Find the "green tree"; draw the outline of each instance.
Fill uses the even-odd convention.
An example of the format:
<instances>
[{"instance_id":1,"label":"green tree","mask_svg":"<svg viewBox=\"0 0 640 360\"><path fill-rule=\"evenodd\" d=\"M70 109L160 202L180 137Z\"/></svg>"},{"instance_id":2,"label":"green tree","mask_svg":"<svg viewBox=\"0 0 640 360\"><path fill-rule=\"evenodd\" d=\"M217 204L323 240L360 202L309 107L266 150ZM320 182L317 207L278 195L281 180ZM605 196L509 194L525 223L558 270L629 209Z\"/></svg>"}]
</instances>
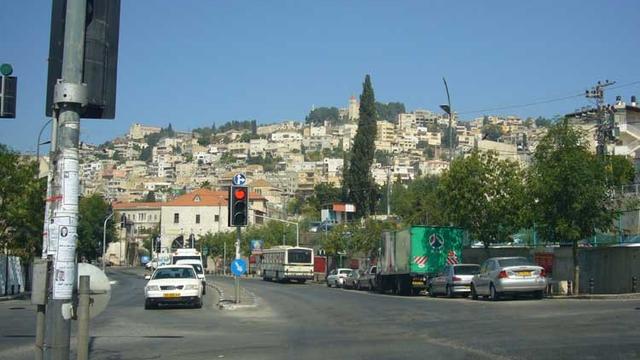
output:
<instances>
[{"instance_id":1,"label":"green tree","mask_svg":"<svg viewBox=\"0 0 640 360\"><path fill-rule=\"evenodd\" d=\"M308 198L306 202L309 206L313 207L317 212L319 214L323 206L329 205L340 200L341 196L341 189L332 186L331 184L321 183L322 184L315 185L312 196Z\"/></svg>"},{"instance_id":2,"label":"green tree","mask_svg":"<svg viewBox=\"0 0 640 360\"><path fill-rule=\"evenodd\" d=\"M356 217L368 216L374 209L376 202L376 188L370 170L373 162L375 151L375 140L377 131L375 101L375 97L374 92L369 75L366 75L363 85L363 91L360 97L360 104L358 128L356 133L348 167L345 172L344 179L344 184L349 200L356 205Z\"/></svg>"},{"instance_id":3,"label":"green tree","mask_svg":"<svg viewBox=\"0 0 640 360\"><path fill-rule=\"evenodd\" d=\"M96 259L102 254L103 228L104 221L111 212L110 206L101 195L95 194L88 197L80 198L79 205L78 235L77 252L78 257L84 257L89 260ZM114 221L110 221L107 226L106 241L107 244L113 241L115 232Z\"/></svg>"},{"instance_id":4,"label":"green tree","mask_svg":"<svg viewBox=\"0 0 640 360\"><path fill-rule=\"evenodd\" d=\"M0 249L7 249L13 254L28 260L41 253L43 221L44 215L44 198L46 181L41 181L36 178L38 173L37 163L21 158L19 154L11 150L6 146L0 143Z\"/></svg>"},{"instance_id":5,"label":"green tree","mask_svg":"<svg viewBox=\"0 0 640 360\"><path fill-rule=\"evenodd\" d=\"M483 242L486 247L493 243L507 240L508 236L516 232L522 223L522 210L525 200L524 174L517 163L498 159L497 154L493 152L485 153L474 151L469 157L456 159L451 163L451 167L443 176L440 182L440 202L445 212L444 216L446 221L469 231L472 238Z\"/></svg>"},{"instance_id":6,"label":"green tree","mask_svg":"<svg viewBox=\"0 0 640 360\"><path fill-rule=\"evenodd\" d=\"M444 219L443 206L439 191L439 177L433 176L426 176L414 180L406 186L398 184L394 186L391 198L392 212L398 215L406 225L446 225Z\"/></svg>"},{"instance_id":7,"label":"green tree","mask_svg":"<svg viewBox=\"0 0 640 360\"><path fill-rule=\"evenodd\" d=\"M144 201L147 202L156 202L155 192L153 191L149 191L146 195Z\"/></svg>"},{"instance_id":8,"label":"green tree","mask_svg":"<svg viewBox=\"0 0 640 360\"><path fill-rule=\"evenodd\" d=\"M331 124L335 124L339 122L340 118L339 114L339 110L335 107L321 107L311 110L305 119L305 123L319 126L323 125L325 121L329 121Z\"/></svg>"},{"instance_id":9,"label":"green tree","mask_svg":"<svg viewBox=\"0 0 640 360\"><path fill-rule=\"evenodd\" d=\"M589 151L585 132L571 126L564 121L549 127L547 134L542 138L536 148L530 170L529 183L533 217L543 238L550 241L571 242L573 246L574 282L574 292L578 294L579 270L577 251L578 241L593 235L595 231L607 231L611 228L615 213L611 207L610 188L611 184L607 180L606 162L599 159Z\"/></svg>"},{"instance_id":10,"label":"green tree","mask_svg":"<svg viewBox=\"0 0 640 360\"><path fill-rule=\"evenodd\" d=\"M375 105L377 114L380 120L385 120L393 123L397 123L397 118L398 114L406 112L404 103L398 102L392 102L386 103L376 102Z\"/></svg>"},{"instance_id":11,"label":"green tree","mask_svg":"<svg viewBox=\"0 0 640 360\"><path fill-rule=\"evenodd\" d=\"M482 130L482 138L488 140L494 141L498 141L502 136L503 135L501 126L497 124L489 124L483 126L481 132Z\"/></svg>"}]
</instances>

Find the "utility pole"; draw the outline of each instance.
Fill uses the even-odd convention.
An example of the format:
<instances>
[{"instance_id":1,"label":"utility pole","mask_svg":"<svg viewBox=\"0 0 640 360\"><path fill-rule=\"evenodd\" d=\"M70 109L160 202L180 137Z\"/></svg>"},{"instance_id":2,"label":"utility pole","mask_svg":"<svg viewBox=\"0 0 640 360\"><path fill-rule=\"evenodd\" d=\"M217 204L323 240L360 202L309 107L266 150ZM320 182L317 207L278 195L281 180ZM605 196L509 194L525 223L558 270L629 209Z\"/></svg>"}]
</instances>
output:
<instances>
[{"instance_id":1,"label":"utility pole","mask_svg":"<svg viewBox=\"0 0 640 360\"><path fill-rule=\"evenodd\" d=\"M606 155L606 146L608 142L614 139L613 133L614 125L614 120L610 110L604 105L604 89L616 83L613 81L605 80L604 82L598 81L597 84L590 89L585 91L585 97L589 99L595 99L596 105L596 112L595 116L597 121L596 136L597 145L596 150L597 155L602 157Z\"/></svg>"},{"instance_id":2,"label":"utility pole","mask_svg":"<svg viewBox=\"0 0 640 360\"><path fill-rule=\"evenodd\" d=\"M53 195L57 200L53 205L52 230L58 233L49 235L57 238L57 244L49 243L55 253L52 258L53 262L53 270L49 275L52 286L46 313L47 320L46 333L45 359L61 360L69 358L72 298L76 279L76 258L79 184L78 179L79 162L78 152L80 117L83 105L87 104L87 88L82 84L85 34L86 0L67 0L66 7L62 75L55 86L53 101L57 110L56 141Z\"/></svg>"}]
</instances>

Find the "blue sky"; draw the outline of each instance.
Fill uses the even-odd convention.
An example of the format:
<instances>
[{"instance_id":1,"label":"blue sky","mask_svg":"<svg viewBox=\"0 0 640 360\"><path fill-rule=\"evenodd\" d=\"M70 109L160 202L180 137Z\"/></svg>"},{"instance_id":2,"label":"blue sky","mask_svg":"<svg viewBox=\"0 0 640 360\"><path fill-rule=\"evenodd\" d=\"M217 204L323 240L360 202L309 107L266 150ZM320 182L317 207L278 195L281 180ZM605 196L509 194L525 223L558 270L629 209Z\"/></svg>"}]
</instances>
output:
<instances>
[{"instance_id":1,"label":"blue sky","mask_svg":"<svg viewBox=\"0 0 640 360\"><path fill-rule=\"evenodd\" d=\"M365 74L371 75L377 101L403 101L409 111L418 108L436 110L446 99L441 77L447 77L454 107L464 120L487 114L531 116L563 114L590 103L582 97L533 106L483 112L474 111L579 94L599 80L615 80L621 85L640 81L639 23L634 15L639 7L634 0L580 1L398 1L354 0L320 1L122 0L116 120L82 120L81 140L97 144L125 133L133 122L166 126L170 122L175 129L185 130L233 120L256 119L260 124L303 119L313 105L345 107L350 95L359 95ZM44 113L51 3L43 0L9 0L0 10L0 63L11 63L18 80L18 107L16 120L0 120L0 142L20 151L34 153L37 133L46 120ZM607 100L612 103L616 95L640 95L640 82L607 91Z\"/></svg>"}]
</instances>

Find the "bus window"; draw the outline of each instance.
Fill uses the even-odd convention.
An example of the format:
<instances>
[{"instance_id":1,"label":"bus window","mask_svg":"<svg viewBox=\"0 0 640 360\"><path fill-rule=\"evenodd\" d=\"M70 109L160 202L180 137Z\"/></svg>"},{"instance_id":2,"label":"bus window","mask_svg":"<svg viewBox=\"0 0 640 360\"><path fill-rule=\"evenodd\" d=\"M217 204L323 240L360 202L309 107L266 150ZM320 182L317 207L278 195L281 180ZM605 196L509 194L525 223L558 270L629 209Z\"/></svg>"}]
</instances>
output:
<instances>
[{"instance_id":1,"label":"bus window","mask_svg":"<svg viewBox=\"0 0 640 360\"><path fill-rule=\"evenodd\" d=\"M295 249L290 249L288 252L288 263L311 263L312 261L311 250Z\"/></svg>"}]
</instances>

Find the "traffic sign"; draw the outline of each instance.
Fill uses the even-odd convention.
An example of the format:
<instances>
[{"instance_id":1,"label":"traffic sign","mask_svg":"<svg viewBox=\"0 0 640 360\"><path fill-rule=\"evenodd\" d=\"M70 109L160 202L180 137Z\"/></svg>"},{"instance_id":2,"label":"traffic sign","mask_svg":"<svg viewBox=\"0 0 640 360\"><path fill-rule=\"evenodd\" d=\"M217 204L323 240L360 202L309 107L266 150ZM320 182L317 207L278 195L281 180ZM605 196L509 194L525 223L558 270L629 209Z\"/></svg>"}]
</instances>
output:
<instances>
[{"instance_id":1,"label":"traffic sign","mask_svg":"<svg viewBox=\"0 0 640 360\"><path fill-rule=\"evenodd\" d=\"M233 274L237 276L240 276L245 273L247 269L247 265L245 261L242 259L236 259L231 263L230 268Z\"/></svg>"},{"instance_id":2,"label":"traffic sign","mask_svg":"<svg viewBox=\"0 0 640 360\"><path fill-rule=\"evenodd\" d=\"M235 175L232 180L233 185L237 185L240 186L245 184L247 179L245 175L241 173L239 173Z\"/></svg>"}]
</instances>

